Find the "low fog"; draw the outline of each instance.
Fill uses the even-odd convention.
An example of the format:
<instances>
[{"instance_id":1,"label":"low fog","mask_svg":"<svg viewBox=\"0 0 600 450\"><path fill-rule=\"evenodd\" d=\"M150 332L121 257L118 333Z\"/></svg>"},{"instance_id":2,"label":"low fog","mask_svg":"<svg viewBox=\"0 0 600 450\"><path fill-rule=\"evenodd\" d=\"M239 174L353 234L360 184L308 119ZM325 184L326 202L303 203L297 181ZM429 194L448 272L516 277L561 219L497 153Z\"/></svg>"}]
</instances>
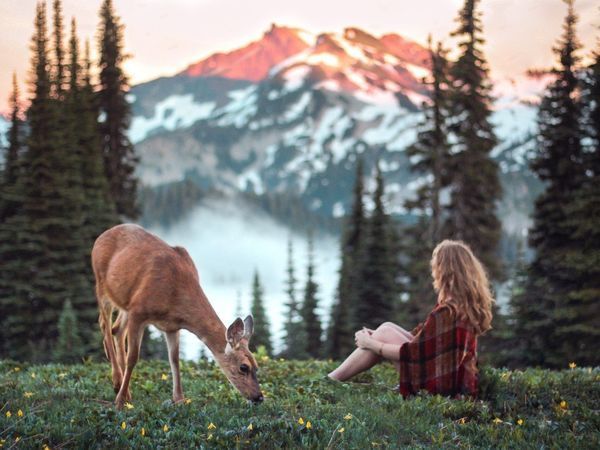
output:
<instances>
[{"instance_id":1,"label":"low fog","mask_svg":"<svg viewBox=\"0 0 600 450\"><path fill-rule=\"evenodd\" d=\"M243 315L249 314L251 305L251 288L254 270L257 270L264 289L264 300L276 352L281 348L282 328L284 320L286 296L287 242L291 237L294 248L294 260L297 282L297 299L302 300L307 264L307 233L293 232L267 215L248 206L238 199L231 198L226 200L207 200L179 223L168 228L155 227L150 229L171 245L178 245L187 249L196 265L203 289L220 318L227 326L234 320L238 300ZM330 235L316 234L314 238L314 258L318 285L319 313L324 323L329 320L329 312L337 284L339 265L339 244L337 238ZM203 344L192 334L182 330L182 358L197 359Z\"/></svg>"}]
</instances>

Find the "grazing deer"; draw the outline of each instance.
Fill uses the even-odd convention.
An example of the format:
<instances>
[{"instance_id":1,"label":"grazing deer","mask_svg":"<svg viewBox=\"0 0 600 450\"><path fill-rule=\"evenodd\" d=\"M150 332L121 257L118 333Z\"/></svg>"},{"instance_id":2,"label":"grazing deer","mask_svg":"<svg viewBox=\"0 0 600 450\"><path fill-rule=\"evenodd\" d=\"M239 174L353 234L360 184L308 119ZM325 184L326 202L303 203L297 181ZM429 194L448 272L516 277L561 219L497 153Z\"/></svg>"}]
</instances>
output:
<instances>
[{"instance_id":1,"label":"grazing deer","mask_svg":"<svg viewBox=\"0 0 600 450\"><path fill-rule=\"evenodd\" d=\"M261 402L263 398L256 375L257 367L256 360L247 347L253 331L253 318L249 315L243 322L239 317L226 329L209 302L200 285L198 273L191 258L185 249L168 245L156 236L133 224L123 224L111 228L98 237L92 251L92 264L96 280L96 292L99 309L99 323L102 331L105 353L112 366L112 380L116 395L115 403L118 409L131 399L129 385L132 372L138 360L141 341L146 325L152 324L165 333L173 379L173 401L177 403L184 400L179 372L179 329L186 329L193 333L206 344L228 379L244 397L254 402ZM118 311L116 321L112 323L114 310Z\"/></svg>"}]
</instances>

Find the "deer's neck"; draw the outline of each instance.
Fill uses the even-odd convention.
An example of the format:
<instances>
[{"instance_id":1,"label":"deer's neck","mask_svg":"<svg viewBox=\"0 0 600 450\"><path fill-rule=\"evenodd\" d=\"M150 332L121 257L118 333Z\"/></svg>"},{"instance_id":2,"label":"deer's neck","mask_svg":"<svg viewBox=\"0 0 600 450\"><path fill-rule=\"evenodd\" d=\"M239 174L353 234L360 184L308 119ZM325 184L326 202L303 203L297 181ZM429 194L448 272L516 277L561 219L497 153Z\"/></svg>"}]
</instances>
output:
<instances>
[{"instance_id":1,"label":"deer's neck","mask_svg":"<svg viewBox=\"0 0 600 450\"><path fill-rule=\"evenodd\" d=\"M186 318L187 324L186 328L193 333L202 341L206 344L217 360L221 358L224 353L227 344L226 337L226 327L217 315L202 291L199 298L193 302L192 310L188 318Z\"/></svg>"}]
</instances>

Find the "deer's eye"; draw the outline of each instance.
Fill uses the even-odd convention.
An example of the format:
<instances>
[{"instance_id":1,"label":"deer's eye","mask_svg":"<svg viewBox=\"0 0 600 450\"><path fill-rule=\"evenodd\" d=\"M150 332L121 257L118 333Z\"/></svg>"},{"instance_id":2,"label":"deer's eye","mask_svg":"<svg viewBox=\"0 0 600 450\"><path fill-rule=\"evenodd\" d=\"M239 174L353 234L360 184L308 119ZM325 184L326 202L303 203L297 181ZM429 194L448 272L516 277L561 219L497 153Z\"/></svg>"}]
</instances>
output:
<instances>
[{"instance_id":1,"label":"deer's eye","mask_svg":"<svg viewBox=\"0 0 600 450\"><path fill-rule=\"evenodd\" d=\"M240 371L245 374L249 373L249 366L246 364L242 364L240 367Z\"/></svg>"}]
</instances>

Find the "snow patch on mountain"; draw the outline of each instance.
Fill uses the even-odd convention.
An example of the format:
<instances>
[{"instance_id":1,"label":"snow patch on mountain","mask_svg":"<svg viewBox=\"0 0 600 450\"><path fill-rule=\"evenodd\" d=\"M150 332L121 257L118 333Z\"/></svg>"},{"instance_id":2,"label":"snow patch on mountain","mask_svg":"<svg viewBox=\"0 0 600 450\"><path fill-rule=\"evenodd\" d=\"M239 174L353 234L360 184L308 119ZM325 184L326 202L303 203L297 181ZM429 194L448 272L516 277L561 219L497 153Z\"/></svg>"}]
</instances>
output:
<instances>
[{"instance_id":1,"label":"snow patch on mountain","mask_svg":"<svg viewBox=\"0 0 600 450\"><path fill-rule=\"evenodd\" d=\"M132 142L136 143L146 138L152 130L159 129L173 130L177 128L182 128L187 127L200 120L209 116L215 107L215 102L195 103L192 94L186 94L184 95L174 95L170 96L156 104L154 110L154 115L150 118L139 116L134 117L131 124L129 132L129 136Z\"/></svg>"},{"instance_id":2,"label":"snow patch on mountain","mask_svg":"<svg viewBox=\"0 0 600 450\"><path fill-rule=\"evenodd\" d=\"M8 145L8 132L10 128L10 122L0 115L0 148L6 148ZM4 153L2 153L2 161L4 158Z\"/></svg>"}]
</instances>

